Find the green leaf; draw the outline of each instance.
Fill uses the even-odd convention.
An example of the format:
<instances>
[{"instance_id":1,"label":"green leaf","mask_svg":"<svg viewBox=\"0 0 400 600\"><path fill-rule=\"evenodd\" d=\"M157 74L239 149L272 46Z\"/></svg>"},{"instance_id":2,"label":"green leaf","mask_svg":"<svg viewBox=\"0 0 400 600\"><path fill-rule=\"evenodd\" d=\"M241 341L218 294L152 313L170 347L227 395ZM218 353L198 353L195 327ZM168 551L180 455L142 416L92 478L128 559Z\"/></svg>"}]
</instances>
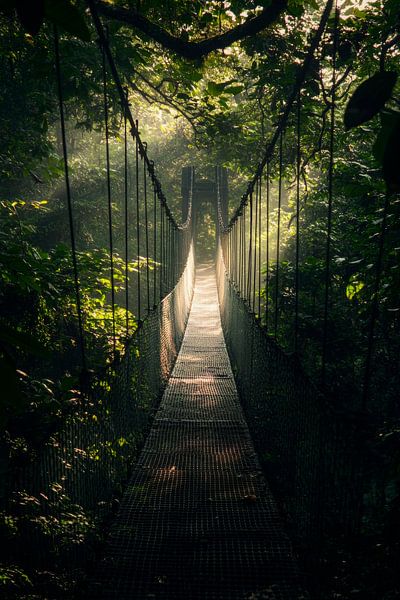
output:
<instances>
[{"instance_id":1,"label":"green leaf","mask_svg":"<svg viewBox=\"0 0 400 600\"><path fill-rule=\"evenodd\" d=\"M391 96L392 92L397 80L397 72L389 71L391 72L379 72L361 83L355 91L349 101L346 107L344 117L344 123L347 130L357 126L369 120L377 114L384 106Z\"/></svg>"},{"instance_id":2,"label":"green leaf","mask_svg":"<svg viewBox=\"0 0 400 600\"><path fill-rule=\"evenodd\" d=\"M45 0L45 16L54 24L58 26L64 31L73 35L84 41L90 41L90 32L86 24L83 16L76 6L72 4L69 0Z\"/></svg>"},{"instance_id":3,"label":"green leaf","mask_svg":"<svg viewBox=\"0 0 400 600\"><path fill-rule=\"evenodd\" d=\"M228 94L235 95L243 91L244 87L243 85L237 84L239 85L234 85L226 87L223 91L223 92Z\"/></svg>"},{"instance_id":4,"label":"green leaf","mask_svg":"<svg viewBox=\"0 0 400 600\"><path fill-rule=\"evenodd\" d=\"M354 280L353 280L347 285L346 290L346 297L350 300L351 300L365 287L365 283L360 281Z\"/></svg>"},{"instance_id":5,"label":"green leaf","mask_svg":"<svg viewBox=\"0 0 400 600\"><path fill-rule=\"evenodd\" d=\"M219 95L223 92L226 85L225 83L218 83L211 81L207 83L207 91L210 95L214 97Z\"/></svg>"},{"instance_id":6,"label":"green leaf","mask_svg":"<svg viewBox=\"0 0 400 600\"><path fill-rule=\"evenodd\" d=\"M194 82L197 82L201 80L203 76L204 75L200 72L195 70L191 70L193 71L186 72L186 77L187 75L188 79Z\"/></svg>"}]
</instances>

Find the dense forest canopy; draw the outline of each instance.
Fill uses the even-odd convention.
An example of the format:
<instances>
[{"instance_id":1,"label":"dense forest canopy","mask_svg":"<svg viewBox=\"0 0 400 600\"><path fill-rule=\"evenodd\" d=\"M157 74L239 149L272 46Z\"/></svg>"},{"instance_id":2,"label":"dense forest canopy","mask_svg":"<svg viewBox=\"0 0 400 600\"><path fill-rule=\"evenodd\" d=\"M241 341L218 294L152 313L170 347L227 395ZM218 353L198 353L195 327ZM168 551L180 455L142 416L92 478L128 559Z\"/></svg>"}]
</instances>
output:
<instances>
[{"instance_id":1,"label":"dense forest canopy","mask_svg":"<svg viewBox=\"0 0 400 600\"><path fill-rule=\"evenodd\" d=\"M67 226L63 154L54 48L54 31L59 36L68 151L75 216L79 268L90 373L109 367L113 358L110 323L110 293L105 172L105 135L102 61L90 10L94 8L106 25L109 44L130 103L172 211L179 217L181 168L194 164L199 177L212 178L214 165L226 166L230 175L230 214L234 213L281 117L286 103L298 80L301 105L301 205L302 247L300 328L303 342L298 350L303 365L318 386L319 379L327 194L332 97L334 89L335 121L334 125L332 291L328 372L330 396L344 410L355 414L360 409L371 312L375 321L374 376L371 386L371 445L382 476L367 489L369 511L365 532L367 559L359 558L360 579L349 575L340 558L335 557L329 598L357 597L376 598L395 598L393 565L398 557L400 484L398 453L392 451L399 439L399 292L400 90L398 78L400 62L400 8L398 0L341 0L333 7L319 48L307 63L307 50L316 31L323 7L317 0L165 0L0 0L0 247L0 371L4 393L0 402L1 468L6 475L17 465L31 461L82 401L82 376L77 341L77 312ZM287 119L284 150L285 186L281 275L282 300L278 341L291 352L294 252L296 141L294 112ZM94 531L91 519L61 496L41 513L40 502L20 493L14 497L15 513L2 511L2 528L15 548L28 524L44 536L49 535L53 507L63 502L74 525L74 543L80 544ZM114 214L122 216L123 176L123 114L117 87L110 76L108 86L111 175ZM123 352L125 313L123 306L125 264L122 227L114 225L118 352ZM8 562L0 581L9 597L33 598L37 575ZM374 569L368 578L366 572L373 561L388 574L384 592L374 589ZM66 544L72 527L65 520L58 523L58 539ZM380 266L379 289L375 289L377 256L381 239L385 258ZM141 273L146 266L139 255L127 265L131 273ZM275 158L271 163L272 188L276 191L279 165ZM132 332L138 324L137 306L128 312ZM134 456L138 439L120 442ZM263 305L274 302L262 286L258 291ZM265 265L265 275L274 286L274 264ZM61 576L54 575L58 592L69 588ZM214 232L214 223L205 223L206 232ZM352 587L362 594L346 595ZM271 233L271 257L276 241ZM132 230L130 243L138 243ZM156 272L156 259L149 266Z\"/></svg>"},{"instance_id":2,"label":"dense forest canopy","mask_svg":"<svg viewBox=\"0 0 400 600\"><path fill-rule=\"evenodd\" d=\"M128 8L126 3L98 2L98 11L108 16L109 33L118 64L131 90L133 105L137 110L152 103L190 124L198 144L219 146L209 140L221 139L221 147L230 149L230 159L237 162L240 155L243 165L251 164L265 141L266 128L272 124L291 87L296 70L303 59L310 30L318 18L318 2L279 2L266 2L264 8L256 3L140 3ZM81 5L81 12L68 6L68 2L54 2L51 10L43 3L43 24L34 37L9 17L3 18L4 42L2 78L12 89L4 88L2 114L9 115L7 100L11 94L20 99L14 107L15 126L23 128L26 146L30 141L30 134L35 134L36 152L25 152L39 158L49 153L47 129L55 117L56 97L48 93L54 84L52 65L52 23L72 33L63 40L69 59L66 74L66 94L71 118L75 118L79 127L90 129L101 127L99 109L100 69L96 69L96 48L84 42L95 32L89 32L89 19ZM362 80L383 67L389 71L396 56L397 40L397 2L393 2L343 3L339 49L339 63L346 77L346 85L356 78ZM319 103L321 83L320 66L316 61L308 75L306 91L311 110ZM3 149L5 167L9 162L7 152L13 155L11 140ZM4 12L12 11L12 2L5 4ZM40 23L26 26L34 33ZM5 115L4 131L11 130ZM28 109L35 98L35 111ZM28 14L36 3L28 3ZM40 13L35 10L35 19L40 19Z\"/></svg>"}]
</instances>

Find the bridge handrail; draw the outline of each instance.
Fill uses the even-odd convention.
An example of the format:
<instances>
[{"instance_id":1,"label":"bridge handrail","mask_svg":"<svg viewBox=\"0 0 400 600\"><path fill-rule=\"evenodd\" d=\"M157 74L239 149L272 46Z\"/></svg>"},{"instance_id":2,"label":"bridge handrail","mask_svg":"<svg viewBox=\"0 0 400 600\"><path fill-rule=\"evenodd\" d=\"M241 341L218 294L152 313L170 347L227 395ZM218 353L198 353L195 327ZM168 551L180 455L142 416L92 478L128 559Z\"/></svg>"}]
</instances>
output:
<instances>
[{"instance_id":1,"label":"bridge handrail","mask_svg":"<svg viewBox=\"0 0 400 600\"><path fill-rule=\"evenodd\" d=\"M315 52L318 47L330 15L334 5L334 0L328 0L322 13L318 27L309 45L306 56L297 74L294 85L283 110L271 139L266 145L265 152L255 171L254 175L248 183L246 191L243 195L240 203L235 212L227 224L223 222L222 213L218 212L219 223L221 233L225 233L231 230L231 229L242 213L242 209L247 205L256 185L257 180L262 176L265 166L271 159L277 142L281 133L285 128L294 104L303 84Z\"/></svg>"},{"instance_id":2,"label":"bridge handrail","mask_svg":"<svg viewBox=\"0 0 400 600\"><path fill-rule=\"evenodd\" d=\"M144 160L158 197L166 212L168 218L175 229L181 231L189 228L191 221L192 210L190 200L189 203L187 217L184 223L179 223L174 217L171 209L168 203L159 180L155 173L154 164L148 157L146 143L142 141L138 127L138 122L134 118L130 106L127 95L125 91L112 54L107 36L93 0L88 0L89 7L98 36L99 42L105 53L120 99L121 104L124 112L130 125L130 132L134 140L137 141L140 155Z\"/></svg>"}]
</instances>

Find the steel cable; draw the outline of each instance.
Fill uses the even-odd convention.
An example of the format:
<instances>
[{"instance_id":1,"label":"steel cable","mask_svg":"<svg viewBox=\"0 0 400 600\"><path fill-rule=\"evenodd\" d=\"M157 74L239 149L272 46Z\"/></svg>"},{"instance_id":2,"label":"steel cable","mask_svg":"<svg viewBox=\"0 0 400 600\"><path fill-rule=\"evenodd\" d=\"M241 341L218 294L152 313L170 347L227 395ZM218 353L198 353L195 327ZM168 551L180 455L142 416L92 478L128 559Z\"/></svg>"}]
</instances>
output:
<instances>
[{"instance_id":1,"label":"steel cable","mask_svg":"<svg viewBox=\"0 0 400 600\"><path fill-rule=\"evenodd\" d=\"M76 242L71 193L69 169L68 152L66 138L66 131L62 80L58 30L55 26L54 31L55 61L59 106L61 133L64 163L64 172L66 191L68 216L74 279L75 294L77 307L77 312L79 336L79 342L83 372L86 373L87 369L86 350L83 323L83 314L81 302L81 293L79 276L78 272Z\"/></svg>"},{"instance_id":2,"label":"steel cable","mask_svg":"<svg viewBox=\"0 0 400 600\"><path fill-rule=\"evenodd\" d=\"M280 133L279 152L279 165L278 188L277 224L276 251L275 289L275 297L274 330L274 336L276 340L278 337L279 305L279 286L280 264L280 245L281 223L282 186L283 170L283 132Z\"/></svg>"},{"instance_id":3,"label":"steel cable","mask_svg":"<svg viewBox=\"0 0 400 600\"><path fill-rule=\"evenodd\" d=\"M105 127L106 168L107 205L108 211L108 224L109 246L110 270L111 294L112 322L113 352L114 358L116 354L116 333L115 310L115 289L114 266L113 228L112 217L112 206L111 183L110 160L109 135L109 115L108 100L107 77L106 59L104 50L102 47L102 66L103 88L104 123Z\"/></svg>"},{"instance_id":4,"label":"steel cable","mask_svg":"<svg viewBox=\"0 0 400 600\"><path fill-rule=\"evenodd\" d=\"M330 116L329 141L328 189L328 204L327 219L326 242L325 269L325 280L323 324L322 358L321 379L323 388L326 383L326 369L327 357L328 335L329 301L330 303L331 269L331 264L332 222L333 196L333 182L334 160L335 126L336 76L336 59L338 43L338 28L339 12L336 5L335 14L333 36L332 73L332 78Z\"/></svg>"}]
</instances>

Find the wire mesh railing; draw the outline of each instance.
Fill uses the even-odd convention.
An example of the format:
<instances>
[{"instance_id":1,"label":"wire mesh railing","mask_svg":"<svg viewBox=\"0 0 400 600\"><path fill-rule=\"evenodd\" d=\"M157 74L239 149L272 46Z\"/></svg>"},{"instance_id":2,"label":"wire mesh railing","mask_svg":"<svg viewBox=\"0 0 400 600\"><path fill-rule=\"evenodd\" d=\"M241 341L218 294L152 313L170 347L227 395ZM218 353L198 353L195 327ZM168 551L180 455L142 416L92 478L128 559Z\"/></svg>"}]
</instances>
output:
<instances>
[{"instance_id":1,"label":"wire mesh railing","mask_svg":"<svg viewBox=\"0 0 400 600\"><path fill-rule=\"evenodd\" d=\"M95 551L105 520L112 514L142 442L180 348L191 304L194 279L194 253L191 216L194 170L189 168L186 173L187 193L183 224L174 218L139 132L139 124L134 118L108 42L107 36L93 3L89 3L99 40L99 68L102 74L102 93L105 145L104 162L109 274L108 314L101 316L102 321L108 321L108 349L100 369L93 358L91 335L96 323L83 290L82 253L78 247L67 134L63 73L64 59L59 33L55 31L55 68L60 114L60 127L65 173L67 220L71 245L71 264L75 297L74 303L76 326L71 334L71 344L77 348L76 364L68 365L80 383L70 392L67 404L60 401L60 417L48 435L25 451L18 452L14 446L19 440L10 439L10 457L1 496L2 515L17 528L4 551L4 560L29 573L35 590L42 586L43 597L62 591L51 592L57 578L67 577L69 593ZM117 192L111 172L110 149L110 87L117 91L121 105L123 169ZM122 239L116 240L116 226L123 232Z\"/></svg>"},{"instance_id":2,"label":"wire mesh railing","mask_svg":"<svg viewBox=\"0 0 400 600\"><path fill-rule=\"evenodd\" d=\"M229 277L221 245L217 257L217 276L223 329L238 386L254 439L270 483L286 514L292 535L298 545L316 557L316 551L326 535L332 539L337 533L339 524L341 534L350 538L358 533L363 485L361 465L364 448L364 434L360 427L357 413L340 413L315 386L305 374L296 355L285 352L268 334Z\"/></svg>"},{"instance_id":3,"label":"wire mesh railing","mask_svg":"<svg viewBox=\"0 0 400 600\"><path fill-rule=\"evenodd\" d=\"M84 393L77 391L71 401L71 409L46 443L37 450L29 462L19 462L16 455L5 481L6 513L18 522L18 533L5 548L7 557L28 570L53 569L72 572L79 578L79 569L87 569L87 562L94 552L105 519L111 514L128 479L131 469L180 348L191 303L194 275L194 253L190 249L186 267L176 286L149 314L129 342L122 358L94 376Z\"/></svg>"},{"instance_id":4,"label":"wire mesh railing","mask_svg":"<svg viewBox=\"0 0 400 600\"><path fill-rule=\"evenodd\" d=\"M365 514L366 464L369 464L369 489L381 478L372 462L366 439L371 437L371 419L365 408L371 408L371 363L385 228L384 223L379 234L381 242L375 266L376 270L369 334L361 344L354 367L359 385L345 386L337 367L339 361L337 313L349 315L347 280L338 276L336 249L335 142L338 129L337 115L341 78L336 61L339 33L339 12L332 2L327 2L293 87L262 158L237 209L228 223L224 215L223 183L226 173L217 168L217 185L220 240L217 256L217 277L224 332L242 398L265 469L287 515L293 535L306 557L315 557L318 564L319 551L335 539L354 540L359 536ZM312 203L305 181L308 156L302 140L308 117L303 102L306 92L304 83L313 55L321 59L322 46L331 48L324 56L323 75L324 114L319 139L322 154L317 201ZM381 424L381 414L376 418L375 429ZM303 367L308 362L308 375Z\"/></svg>"}]
</instances>

